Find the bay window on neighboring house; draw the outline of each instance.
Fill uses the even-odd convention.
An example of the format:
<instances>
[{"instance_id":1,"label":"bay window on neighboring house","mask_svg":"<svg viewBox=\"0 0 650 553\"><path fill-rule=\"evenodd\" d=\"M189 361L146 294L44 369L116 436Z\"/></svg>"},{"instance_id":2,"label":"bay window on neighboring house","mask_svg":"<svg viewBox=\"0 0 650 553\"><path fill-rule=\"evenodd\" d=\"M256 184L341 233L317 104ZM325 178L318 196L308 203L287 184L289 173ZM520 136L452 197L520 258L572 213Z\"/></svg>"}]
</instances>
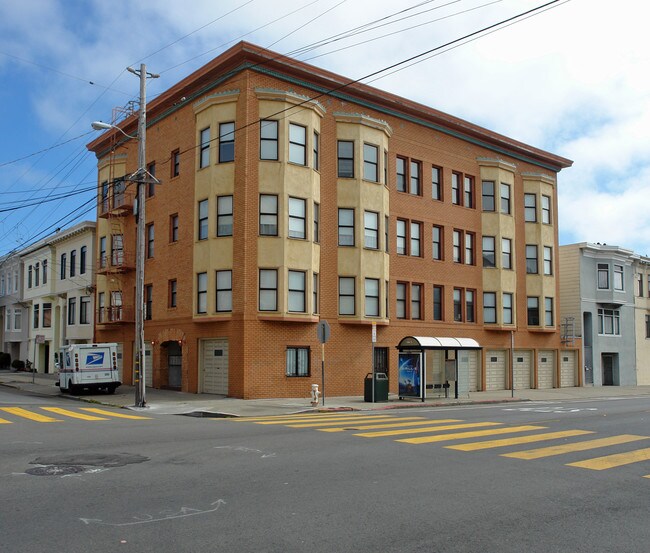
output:
<instances>
[{"instance_id":1,"label":"bay window on neighboring house","mask_svg":"<svg viewBox=\"0 0 650 553\"><path fill-rule=\"evenodd\" d=\"M544 255L543 264L543 271L544 275L553 275L552 264L552 248L544 245L543 250L543 257Z\"/></svg>"},{"instance_id":2,"label":"bay window on neighboring house","mask_svg":"<svg viewBox=\"0 0 650 553\"><path fill-rule=\"evenodd\" d=\"M85 274L87 269L87 246L82 246L80 250L80 254L79 271L80 274ZM43 265L44 273L43 277L45 283L46 275L46 263L45 260Z\"/></svg>"},{"instance_id":3,"label":"bay window on neighboring house","mask_svg":"<svg viewBox=\"0 0 650 553\"><path fill-rule=\"evenodd\" d=\"M90 324L90 296L82 296L80 299L80 303L79 324Z\"/></svg>"},{"instance_id":4,"label":"bay window on neighboring house","mask_svg":"<svg viewBox=\"0 0 650 553\"><path fill-rule=\"evenodd\" d=\"M511 212L511 189L510 185L501 182L500 187L500 213L509 215Z\"/></svg>"},{"instance_id":5,"label":"bay window on neighboring house","mask_svg":"<svg viewBox=\"0 0 650 553\"><path fill-rule=\"evenodd\" d=\"M39 328L40 316L40 305L38 304L34 304L33 307L33 328L35 329Z\"/></svg>"},{"instance_id":6,"label":"bay window on neighboring house","mask_svg":"<svg viewBox=\"0 0 650 553\"><path fill-rule=\"evenodd\" d=\"M197 312L199 314L203 314L207 313L207 272L197 273L197 300L196 298Z\"/></svg>"},{"instance_id":7,"label":"bay window on neighboring house","mask_svg":"<svg viewBox=\"0 0 650 553\"><path fill-rule=\"evenodd\" d=\"M528 326L540 326L539 297L527 297L527 322Z\"/></svg>"},{"instance_id":8,"label":"bay window on neighboring house","mask_svg":"<svg viewBox=\"0 0 650 553\"><path fill-rule=\"evenodd\" d=\"M42 304L43 310L42 314L43 318L42 324L43 328L50 328L52 320L52 304L49 302L47 302Z\"/></svg>"},{"instance_id":9,"label":"bay window on neighboring house","mask_svg":"<svg viewBox=\"0 0 650 553\"><path fill-rule=\"evenodd\" d=\"M495 239L495 237L491 236L482 236L482 248L483 268L492 268L496 267Z\"/></svg>"},{"instance_id":10,"label":"bay window on neighboring house","mask_svg":"<svg viewBox=\"0 0 650 553\"><path fill-rule=\"evenodd\" d=\"M219 163L230 162L234 161L235 149L235 122L229 122L219 124Z\"/></svg>"},{"instance_id":11,"label":"bay window on neighboring house","mask_svg":"<svg viewBox=\"0 0 650 553\"><path fill-rule=\"evenodd\" d=\"M514 324L513 313L513 293L503 293L502 299L503 319L503 324Z\"/></svg>"},{"instance_id":12,"label":"bay window on neighboring house","mask_svg":"<svg viewBox=\"0 0 650 553\"><path fill-rule=\"evenodd\" d=\"M354 178L354 141L347 141L339 140L337 144L337 163L338 171L337 173L339 178Z\"/></svg>"},{"instance_id":13,"label":"bay window on neighboring house","mask_svg":"<svg viewBox=\"0 0 650 553\"><path fill-rule=\"evenodd\" d=\"M526 193L524 196L524 204L525 218L525 222L537 222L536 194L532 194Z\"/></svg>"},{"instance_id":14,"label":"bay window on neighboring house","mask_svg":"<svg viewBox=\"0 0 650 553\"><path fill-rule=\"evenodd\" d=\"M259 269L259 311L277 311L277 300L278 286L277 269Z\"/></svg>"},{"instance_id":15,"label":"bay window on neighboring house","mask_svg":"<svg viewBox=\"0 0 650 553\"><path fill-rule=\"evenodd\" d=\"M307 136L307 129L303 126L293 123L289 123L289 162L303 166L307 164L306 146Z\"/></svg>"},{"instance_id":16,"label":"bay window on neighboring house","mask_svg":"<svg viewBox=\"0 0 650 553\"><path fill-rule=\"evenodd\" d=\"M537 245L526 245L526 274L538 274L538 252Z\"/></svg>"},{"instance_id":17,"label":"bay window on neighboring house","mask_svg":"<svg viewBox=\"0 0 650 553\"><path fill-rule=\"evenodd\" d=\"M482 211L495 212L495 181L482 181Z\"/></svg>"},{"instance_id":18,"label":"bay window on neighboring house","mask_svg":"<svg viewBox=\"0 0 650 553\"><path fill-rule=\"evenodd\" d=\"M306 239L306 200L301 198L289 197L289 238L302 239Z\"/></svg>"},{"instance_id":19,"label":"bay window on neighboring house","mask_svg":"<svg viewBox=\"0 0 650 553\"><path fill-rule=\"evenodd\" d=\"M369 278L365 278L365 316L370 317L378 317L380 313L379 312L380 299L379 298L379 279Z\"/></svg>"},{"instance_id":20,"label":"bay window on neighboring house","mask_svg":"<svg viewBox=\"0 0 650 553\"><path fill-rule=\"evenodd\" d=\"M620 313L619 309L612 309L598 308L598 335L610 335L619 336L621 335L620 328Z\"/></svg>"},{"instance_id":21,"label":"bay window on neighboring house","mask_svg":"<svg viewBox=\"0 0 650 553\"><path fill-rule=\"evenodd\" d=\"M512 240L508 238L502 238L502 269L512 269Z\"/></svg>"},{"instance_id":22,"label":"bay window on neighboring house","mask_svg":"<svg viewBox=\"0 0 650 553\"><path fill-rule=\"evenodd\" d=\"M624 269L622 265L613 265L614 290L619 291L624 291Z\"/></svg>"},{"instance_id":23,"label":"bay window on neighboring house","mask_svg":"<svg viewBox=\"0 0 650 553\"><path fill-rule=\"evenodd\" d=\"M232 236L233 234L233 198L232 194L227 196L217 196L217 237Z\"/></svg>"},{"instance_id":24,"label":"bay window on neighboring house","mask_svg":"<svg viewBox=\"0 0 650 553\"><path fill-rule=\"evenodd\" d=\"M554 319L553 298L551 297L545 297L545 326L550 327L554 326Z\"/></svg>"},{"instance_id":25,"label":"bay window on neighboring house","mask_svg":"<svg viewBox=\"0 0 650 553\"><path fill-rule=\"evenodd\" d=\"M354 217L354 209L344 208L338 208L338 246L355 246Z\"/></svg>"},{"instance_id":26,"label":"bay window on neighboring house","mask_svg":"<svg viewBox=\"0 0 650 553\"><path fill-rule=\"evenodd\" d=\"M259 210L259 234L262 236L278 236L278 196L274 195L262 194L260 195Z\"/></svg>"},{"instance_id":27,"label":"bay window on neighboring house","mask_svg":"<svg viewBox=\"0 0 650 553\"><path fill-rule=\"evenodd\" d=\"M609 265L604 263L597 263L597 285L598 289L609 289Z\"/></svg>"},{"instance_id":28,"label":"bay window on neighboring house","mask_svg":"<svg viewBox=\"0 0 650 553\"><path fill-rule=\"evenodd\" d=\"M379 182L379 167L378 162L379 152L379 148L373 145L364 143L363 146L363 157L364 155L363 164L363 179L374 182Z\"/></svg>"},{"instance_id":29,"label":"bay window on neighboring house","mask_svg":"<svg viewBox=\"0 0 650 553\"><path fill-rule=\"evenodd\" d=\"M199 160L199 169L204 168L210 166L210 129L209 127L200 131L200 137Z\"/></svg>"},{"instance_id":30,"label":"bay window on neighboring house","mask_svg":"<svg viewBox=\"0 0 650 553\"><path fill-rule=\"evenodd\" d=\"M379 233L379 214L375 212L365 211L364 214L364 247L371 249L378 249L379 245L378 239Z\"/></svg>"},{"instance_id":31,"label":"bay window on neighboring house","mask_svg":"<svg viewBox=\"0 0 650 553\"><path fill-rule=\"evenodd\" d=\"M542 223L547 224L551 224L551 197L544 195L542 195L541 198L542 222Z\"/></svg>"},{"instance_id":32,"label":"bay window on neighboring house","mask_svg":"<svg viewBox=\"0 0 650 553\"><path fill-rule=\"evenodd\" d=\"M71 296L68 300L68 304L67 308L68 312L68 319L67 324L70 326L76 324L76 298Z\"/></svg>"}]
</instances>

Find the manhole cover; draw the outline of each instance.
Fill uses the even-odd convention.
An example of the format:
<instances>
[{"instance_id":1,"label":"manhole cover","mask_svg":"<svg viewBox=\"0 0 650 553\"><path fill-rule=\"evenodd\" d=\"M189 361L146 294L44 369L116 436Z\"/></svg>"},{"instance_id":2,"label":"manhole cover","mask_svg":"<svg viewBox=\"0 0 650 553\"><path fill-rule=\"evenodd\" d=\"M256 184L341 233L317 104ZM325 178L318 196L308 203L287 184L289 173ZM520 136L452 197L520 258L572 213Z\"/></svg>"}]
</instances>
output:
<instances>
[{"instance_id":1,"label":"manhole cover","mask_svg":"<svg viewBox=\"0 0 650 553\"><path fill-rule=\"evenodd\" d=\"M141 455L125 453L110 454L100 453L87 453L83 454L56 454L43 456L33 460L30 464L61 466L75 466L80 465L102 467L121 467L130 464L141 463L149 460L149 458Z\"/></svg>"},{"instance_id":2,"label":"manhole cover","mask_svg":"<svg viewBox=\"0 0 650 553\"><path fill-rule=\"evenodd\" d=\"M60 476L79 473L85 470L82 466L66 465L67 466L48 465L50 466L45 466L30 468L25 471L27 474L41 476Z\"/></svg>"}]
</instances>

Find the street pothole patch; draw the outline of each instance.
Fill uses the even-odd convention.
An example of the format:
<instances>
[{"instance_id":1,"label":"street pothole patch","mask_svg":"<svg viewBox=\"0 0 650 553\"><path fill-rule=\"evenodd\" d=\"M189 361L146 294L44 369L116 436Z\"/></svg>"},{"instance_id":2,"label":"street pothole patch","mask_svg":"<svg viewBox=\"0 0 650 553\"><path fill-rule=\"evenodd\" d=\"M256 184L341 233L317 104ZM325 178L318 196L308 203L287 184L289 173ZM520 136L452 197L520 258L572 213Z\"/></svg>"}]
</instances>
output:
<instances>
[{"instance_id":1,"label":"street pothole patch","mask_svg":"<svg viewBox=\"0 0 650 553\"><path fill-rule=\"evenodd\" d=\"M71 465L67 466L62 466L50 465L48 466L41 466L28 469L24 472L28 474L38 476L61 476L81 473L85 471L84 467Z\"/></svg>"},{"instance_id":2,"label":"street pothole patch","mask_svg":"<svg viewBox=\"0 0 650 553\"><path fill-rule=\"evenodd\" d=\"M85 472L91 467L112 468L141 463L150 460L149 458L138 454L122 453L113 454L99 453L83 453L79 454L55 454L39 457L29 463L40 466L28 469L24 472L31 475L46 476L61 476Z\"/></svg>"}]
</instances>

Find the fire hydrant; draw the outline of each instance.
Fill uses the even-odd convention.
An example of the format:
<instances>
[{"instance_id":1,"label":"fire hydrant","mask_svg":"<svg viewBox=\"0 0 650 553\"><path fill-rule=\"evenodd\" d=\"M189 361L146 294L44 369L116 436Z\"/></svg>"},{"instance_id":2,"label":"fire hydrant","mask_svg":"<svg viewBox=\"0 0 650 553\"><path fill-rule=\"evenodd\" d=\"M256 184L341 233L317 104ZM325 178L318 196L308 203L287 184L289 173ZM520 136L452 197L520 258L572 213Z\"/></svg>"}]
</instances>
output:
<instances>
[{"instance_id":1,"label":"fire hydrant","mask_svg":"<svg viewBox=\"0 0 650 553\"><path fill-rule=\"evenodd\" d=\"M318 388L318 384L312 384L311 387L311 406L313 407L318 406L320 393Z\"/></svg>"}]
</instances>

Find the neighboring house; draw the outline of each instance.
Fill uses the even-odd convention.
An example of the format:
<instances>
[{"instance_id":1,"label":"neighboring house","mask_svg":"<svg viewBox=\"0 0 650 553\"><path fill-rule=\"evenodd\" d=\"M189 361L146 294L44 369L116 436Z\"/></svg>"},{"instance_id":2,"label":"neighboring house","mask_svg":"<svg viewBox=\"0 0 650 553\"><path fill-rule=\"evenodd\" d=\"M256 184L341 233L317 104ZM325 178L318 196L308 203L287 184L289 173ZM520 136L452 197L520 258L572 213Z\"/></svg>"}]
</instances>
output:
<instances>
[{"instance_id":1,"label":"neighboring house","mask_svg":"<svg viewBox=\"0 0 650 553\"><path fill-rule=\"evenodd\" d=\"M28 306L23 302L22 291L22 267L19 253L11 253L0 258L0 317L1 321L0 332L0 351L10 354L12 360L26 361L27 357L28 319Z\"/></svg>"},{"instance_id":2,"label":"neighboring house","mask_svg":"<svg viewBox=\"0 0 650 553\"><path fill-rule=\"evenodd\" d=\"M637 257L631 250L604 244L579 243L560 247L560 270L561 274L560 315L563 321L570 317L575 326L575 335L582 336L584 383L598 386L605 385L637 385L636 354L635 301L635 261Z\"/></svg>"},{"instance_id":3,"label":"neighboring house","mask_svg":"<svg viewBox=\"0 0 650 553\"><path fill-rule=\"evenodd\" d=\"M646 256L638 256L634 264L635 272L635 284L636 288L635 297L636 354L636 372L638 385L650 385L650 257Z\"/></svg>"},{"instance_id":4,"label":"neighboring house","mask_svg":"<svg viewBox=\"0 0 650 553\"><path fill-rule=\"evenodd\" d=\"M326 395L362 394L364 378L373 366L388 374L390 391L397 392L398 343L408 336L474 339L481 349L441 346L426 352L427 380L432 387L444 384L445 359L457 356L462 390L503 389L510 386L510 360L513 356L515 388L572 386L580 383L577 350L561 346L559 318L557 175L573 162L414 102L247 43L241 42L148 103L147 168L162 184L146 184L145 335L148 351L147 385L249 398L307 396L312 383L321 383L321 346L317 339L317 323L327 320L332 332L326 347ZM96 340L122 344L126 370L124 382L132 383L135 306L135 183L128 178L137 170L137 143L113 129L87 145L98 157L97 298ZM119 124L126 133L136 135L136 113ZM372 322L376 324L376 343L371 342Z\"/></svg>"},{"instance_id":5,"label":"neighboring house","mask_svg":"<svg viewBox=\"0 0 650 553\"><path fill-rule=\"evenodd\" d=\"M64 345L76 343L91 343L93 339L94 288L93 284L95 249L95 222L84 221L36 243L20 253L23 266L23 300L30 308L25 323L29 329L27 357L34 362L37 372L51 373L55 371L59 348Z\"/></svg>"}]
</instances>

